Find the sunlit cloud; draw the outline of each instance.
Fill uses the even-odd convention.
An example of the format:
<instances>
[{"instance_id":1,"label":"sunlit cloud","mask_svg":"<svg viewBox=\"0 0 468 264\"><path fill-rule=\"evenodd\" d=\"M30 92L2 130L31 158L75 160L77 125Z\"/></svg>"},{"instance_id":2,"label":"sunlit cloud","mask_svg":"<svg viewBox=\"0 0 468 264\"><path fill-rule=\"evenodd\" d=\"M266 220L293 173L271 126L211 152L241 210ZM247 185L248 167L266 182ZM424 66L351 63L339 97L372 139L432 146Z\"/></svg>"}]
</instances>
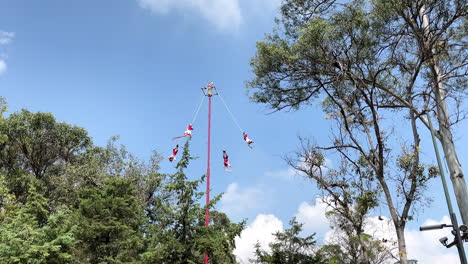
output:
<instances>
[{"instance_id":1,"label":"sunlit cloud","mask_svg":"<svg viewBox=\"0 0 468 264\"><path fill-rule=\"evenodd\" d=\"M168 15L176 11L181 13L190 15L195 13L202 16L204 19L212 24L221 31L226 31L237 30L241 24L243 20L238 0L137 0L139 4L142 8L148 9L155 14L162 15Z\"/></svg>"},{"instance_id":2,"label":"sunlit cloud","mask_svg":"<svg viewBox=\"0 0 468 264\"><path fill-rule=\"evenodd\" d=\"M4 73L6 70L7 66L4 60L0 60L0 75Z\"/></svg>"},{"instance_id":3,"label":"sunlit cloud","mask_svg":"<svg viewBox=\"0 0 468 264\"><path fill-rule=\"evenodd\" d=\"M328 220L326 216L327 208L327 204L323 202L321 198L316 198L315 204L311 204L306 202L302 202L299 206L298 210L295 216L298 222L303 224L303 228L304 232L311 234L311 233L323 231L328 230L330 225Z\"/></svg>"},{"instance_id":4,"label":"sunlit cloud","mask_svg":"<svg viewBox=\"0 0 468 264\"><path fill-rule=\"evenodd\" d=\"M254 257L255 245L258 241L260 244L262 249L266 250L268 248L268 244L275 240L274 233L283 231L283 222L273 215L269 214L267 215L263 214L259 214L251 224L249 225L242 231L241 236L235 239L236 247L233 253L241 260L241 263L250 263L250 259Z\"/></svg>"},{"instance_id":5,"label":"sunlit cloud","mask_svg":"<svg viewBox=\"0 0 468 264\"><path fill-rule=\"evenodd\" d=\"M221 204L220 211L224 212L231 216L236 215L241 215L246 211L252 209L257 208L258 204L261 199L258 198L264 193L260 188L256 187L240 188L238 183L232 183L228 185L228 186L224 194L221 199L220 204Z\"/></svg>"}]
</instances>

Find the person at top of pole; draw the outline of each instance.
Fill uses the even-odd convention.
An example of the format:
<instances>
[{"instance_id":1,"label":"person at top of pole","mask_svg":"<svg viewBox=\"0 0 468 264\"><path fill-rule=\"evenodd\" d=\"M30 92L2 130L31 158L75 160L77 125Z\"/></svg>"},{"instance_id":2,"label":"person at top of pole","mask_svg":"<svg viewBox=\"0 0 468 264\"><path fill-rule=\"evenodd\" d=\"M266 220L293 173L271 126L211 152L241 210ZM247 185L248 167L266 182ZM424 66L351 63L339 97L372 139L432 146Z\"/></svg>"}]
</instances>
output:
<instances>
[{"instance_id":1,"label":"person at top of pole","mask_svg":"<svg viewBox=\"0 0 468 264\"><path fill-rule=\"evenodd\" d=\"M212 91L214 87L214 84L212 80L211 82L207 83L209 84L202 88L207 89L207 94L210 98L213 94L213 92Z\"/></svg>"},{"instance_id":2,"label":"person at top of pole","mask_svg":"<svg viewBox=\"0 0 468 264\"><path fill-rule=\"evenodd\" d=\"M172 155L167 159L171 162L174 162L172 161L176 160L176 156L178 152L178 147L180 146L176 145L173 149L172 151Z\"/></svg>"},{"instance_id":3,"label":"person at top of pole","mask_svg":"<svg viewBox=\"0 0 468 264\"><path fill-rule=\"evenodd\" d=\"M244 140L250 148L252 148L251 144L255 142L254 141L250 139L249 138L247 133L243 132L243 136Z\"/></svg>"},{"instance_id":4,"label":"person at top of pole","mask_svg":"<svg viewBox=\"0 0 468 264\"><path fill-rule=\"evenodd\" d=\"M228 172L230 172L231 166L229 163L229 158L225 150L223 150L223 162L224 170Z\"/></svg>"},{"instance_id":5,"label":"person at top of pole","mask_svg":"<svg viewBox=\"0 0 468 264\"><path fill-rule=\"evenodd\" d=\"M174 137L173 140L174 140L184 137L193 135L192 134L193 129L194 131L192 124L190 124L187 126L187 130L185 131L184 132L182 136Z\"/></svg>"}]
</instances>

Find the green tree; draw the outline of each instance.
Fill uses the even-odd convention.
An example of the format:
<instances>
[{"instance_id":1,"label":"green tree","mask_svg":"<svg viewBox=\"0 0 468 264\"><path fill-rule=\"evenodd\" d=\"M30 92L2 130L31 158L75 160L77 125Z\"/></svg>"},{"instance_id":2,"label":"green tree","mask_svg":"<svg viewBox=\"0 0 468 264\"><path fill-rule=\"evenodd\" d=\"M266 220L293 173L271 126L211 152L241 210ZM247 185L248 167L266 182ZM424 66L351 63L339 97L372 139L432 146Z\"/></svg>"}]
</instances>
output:
<instances>
[{"instance_id":1,"label":"green tree","mask_svg":"<svg viewBox=\"0 0 468 264\"><path fill-rule=\"evenodd\" d=\"M208 229L204 227L205 218L203 217L199 219L199 224L201 233L197 242L197 248L204 250L209 253L209 259L211 263L237 263L236 258L233 253L235 246L235 238L240 235L240 234L245 227L245 221L238 223L232 223L225 213L219 212L215 210L210 210L210 224Z\"/></svg>"},{"instance_id":2,"label":"green tree","mask_svg":"<svg viewBox=\"0 0 468 264\"><path fill-rule=\"evenodd\" d=\"M46 196L46 198L50 198L51 194L55 189L53 182L58 182L59 173L63 168L65 164L71 162L91 144L91 140L88 136L86 131L82 128L62 123L56 121L52 114L48 113L32 113L26 110L22 110L21 112L12 114L6 118L0 127L0 134L6 135L6 139L0 145L0 156L1 168L5 170L8 175L9 186L16 196L24 200L24 198L27 194L25 173L30 173L43 182L44 186L41 188Z\"/></svg>"},{"instance_id":3,"label":"green tree","mask_svg":"<svg viewBox=\"0 0 468 264\"><path fill-rule=\"evenodd\" d=\"M99 156L104 164L101 166L106 174L113 176L117 176L132 180L136 184L137 192L140 201L146 205L146 212L151 219L151 208L154 207L153 201L156 194L160 192L162 188L163 174L159 172L160 168L160 163L163 158L158 152L153 151L148 163L140 160L131 153L129 153L123 145L116 146L116 144L118 137L112 137L105 148L100 150Z\"/></svg>"},{"instance_id":4,"label":"green tree","mask_svg":"<svg viewBox=\"0 0 468 264\"><path fill-rule=\"evenodd\" d=\"M163 190L155 197L153 202L155 206L152 208L151 235L148 250L142 256L144 263L169 263L173 264L202 263L205 251L209 254L210 260L214 263L236 263L232 250L235 249L234 238L239 235L244 226L244 222L238 224L230 222L226 215L215 211L211 211L210 225L207 229L204 224L205 214L205 208L199 205L205 193L197 190L204 180L204 176L196 180L189 180L184 172L192 158L189 153L189 141L187 141L183 149L182 157L176 166L177 172L172 175L166 175L163 185ZM212 209L221 196L216 196L207 207Z\"/></svg>"},{"instance_id":5,"label":"green tree","mask_svg":"<svg viewBox=\"0 0 468 264\"><path fill-rule=\"evenodd\" d=\"M443 148L455 195L463 222L468 224L468 191L465 178L457 154L453 138L453 126L466 117L466 110L461 109L462 103L466 97L468 48L466 48L468 8L465 0L453 0L441 2L436 0L422 1L391 1L375 0L373 13L381 19L382 45L382 51L393 54L390 65L392 70L388 77L394 80L404 79L395 83L399 85L409 83L421 83L415 86L413 94L419 102L415 103L407 98L406 94L394 89L392 84L378 86L396 101L402 107L412 109L425 126L429 127L428 122L424 117L425 112L434 112L438 122L438 127L435 133ZM383 59L390 57L386 55Z\"/></svg>"},{"instance_id":6,"label":"green tree","mask_svg":"<svg viewBox=\"0 0 468 264\"><path fill-rule=\"evenodd\" d=\"M75 235L78 240L76 256L77 260L81 263L88 263L92 264L103 263L135 263L139 258L139 254L144 251L142 226L145 222L142 205L138 200L135 185L131 180L113 177L110 177L102 187L87 187L80 190L79 195L80 204L77 213L77 226Z\"/></svg>"},{"instance_id":7,"label":"green tree","mask_svg":"<svg viewBox=\"0 0 468 264\"><path fill-rule=\"evenodd\" d=\"M343 264L347 263L348 258L347 254L343 251L343 248L339 245L333 244L331 245L324 245L319 249L318 254L322 255L324 259L325 259L329 260L327 264Z\"/></svg>"},{"instance_id":8,"label":"green tree","mask_svg":"<svg viewBox=\"0 0 468 264\"><path fill-rule=\"evenodd\" d=\"M286 0L281 7L281 17L277 20L280 25L275 34L268 35L265 41L257 43L258 54L252 59L251 64L256 77L247 84L257 90L251 95L255 101L270 104L275 111L290 107L297 108L313 99L325 95L324 87L342 87L349 91L356 90L356 86L366 87L372 101L379 109L403 109L407 112L413 112L415 118L427 127L426 113L435 112L439 123L437 135L443 147L460 211L464 223L468 217L468 192L456 151L452 136L453 125L460 121L465 115L460 106L466 95L467 70L466 27L466 1L456 0L441 2L436 0L426 1L391 1L369 0L339 1L329 0L322 1L314 0L299 1L293 0ZM363 94L359 93L347 93L350 100Z\"/></svg>"},{"instance_id":9,"label":"green tree","mask_svg":"<svg viewBox=\"0 0 468 264\"><path fill-rule=\"evenodd\" d=\"M10 170L21 169L28 171L34 174L38 179L42 179L49 168L57 162L61 160L67 162L73 159L74 155L85 149L91 142L85 130L81 128L63 123L57 122L51 113L32 113L26 110L20 112L11 114L6 120L5 131L1 131L7 135L9 140L1 146L1 158L5 168Z\"/></svg>"},{"instance_id":10,"label":"green tree","mask_svg":"<svg viewBox=\"0 0 468 264\"><path fill-rule=\"evenodd\" d=\"M328 262L319 254L317 254L316 241L314 238L315 234L305 237L299 237L302 230L302 224L299 224L294 217L289 223L291 227L283 232L278 232L274 234L276 240L269 244L269 250L262 250L260 244L257 243L256 247L254 263L265 264L324 264Z\"/></svg>"},{"instance_id":11,"label":"green tree","mask_svg":"<svg viewBox=\"0 0 468 264\"><path fill-rule=\"evenodd\" d=\"M0 131L2 131L2 133L0 135L0 143L1 143L5 142L8 138L7 137L4 133L5 120L4 115L7 111L8 108L7 105L5 98L0 96Z\"/></svg>"},{"instance_id":12,"label":"green tree","mask_svg":"<svg viewBox=\"0 0 468 264\"><path fill-rule=\"evenodd\" d=\"M2 213L0 217L0 262L7 264L19 263L32 264L52 264L73 263L72 255L76 240L73 235L73 223L71 219L71 212L66 208L62 208L53 214L49 214L47 210L47 199L40 194L36 192L35 187L31 185L29 189L29 196L25 204L17 203L13 200L13 195L10 194L2 197L7 197L9 205L3 207Z\"/></svg>"},{"instance_id":13,"label":"green tree","mask_svg":"<svg viewBox=\"0 0 468 264\"><path fill-rule=\"evenodd\" d=\"M404 231L407 221L411 220L418 202L424 202L423 196L428 180L434 175L428 167L421 164L419 159L420 141L416 120L421 120L421 113L427 110L431 102L426 95L430 93L429 84L421 88L417 82L424 59L415 55L415 62L405 64L397 63L399 57L394 58L395 54L404 55L403 50L416 45L404 37L400 40L405 46L399 46L400 50L393 52L387 49L386 40L392 32L384 30L387 23L382 17L374 1L306 1L286 0L281 7L281 17L277 20L280 26L274 33L267 36L265 40L257 43L257 53L251 62L255 77L248 83L253 101L269 104L276 112L285 108L297 109L301 106L310 104L316 100L320 100L328 117L336 122L337 133L333 135L331 146L320 146L324 150L348 155L348 161L355 162L361 157L373 171L375 177L378 181L397 232L401 262L406 263L406 250ZM412 134L409 138L410 146L405 146L401 152L392 154L391 141L396 142L402 135L394 136L397 129L384 120L389 116L400 119L407 118ZM389 159L392 155L402 157L406 162L401 162ZM404 109L406 116L393 110ZM387 18L394 18L394 14L390 13ZM417 109L417 105L422 106L423 110Z\"/></svg>"},{"instance_id":14,"label":"green tree","mask_svg":"<svg viewBox=\"0 0 468 264\"><path fill-rule=\"evenodd\" d=\"M362 156L356 161L350 159L351 153L345 148L338 149L340 163L332 167L328 167L322 148L312 146L308 140L301 140L302 148L292 157L288 161L289 165L307 177L314 180L317 184L318 189L322 191L322 200L327 206L327 217L334 231L331 243L337 244L345 254L342 254L343 263L351 263L355 264L366 263L381 263L390 257L389 248L365 232L366 224L370 211L379 205L379 195L382 189L375 177L375 172Z\"/></svg>"},{"instance_id":15,"label":"green tree","mask_svg":"<svg viewBox=\"0 0 468 264\"><path fill-rule=\"evenodd\" d=\"M57 122L51 114L30 112L26 110L3 118L3 114L6 109L4 101L0 100L0 205L0 263L110 263L200 263L206 251L214 263L236 263L232 252L235 247L234 240L244 227L244 223L232 223L225 214L212 210L220 195L207 207L211 209L211 220L209 229L204 226L204 207L200 205L204 193L197 190L205 177L191 181L183 173L190 159L187 141L183 157L177 166L177 172L172 175L159 173L160 155L155 151L148 162L143 161L126 151L125 146L116 146L117 137L112 137L106 147L94 146L84 129Z\"/></svg>"}]
</instances>

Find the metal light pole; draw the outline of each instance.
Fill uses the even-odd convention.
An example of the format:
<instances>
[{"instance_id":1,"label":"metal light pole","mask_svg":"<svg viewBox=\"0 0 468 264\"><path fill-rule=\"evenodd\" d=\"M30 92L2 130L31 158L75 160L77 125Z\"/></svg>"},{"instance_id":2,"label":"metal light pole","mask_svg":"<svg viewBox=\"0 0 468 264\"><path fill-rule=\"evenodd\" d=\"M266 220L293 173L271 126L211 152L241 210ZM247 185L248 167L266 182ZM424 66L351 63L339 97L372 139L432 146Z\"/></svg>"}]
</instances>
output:
<instances>
[{"instance_id":1,"label":"metal light pole","mask_svg":"<svg viewBox=\"0 0 468 264\"><path fill-rule=\"evenodd\" d=\"M435 136L434 131L429 113L428 112L427 117L429 126L431 133L433 143L438 165L439 171L441 178L446 200L449 212L452 225L442 225L423 227L420 228L421 231L435 229L440 229L444 227L452 227L452 233L455 237L455 241L449 245L446 244L446 240L440 240L444 245L444 246L448 247L453 245L457 246L459 256L461 264L468 264L467 261L464 249L463 242L455 213L454 213L452 205L450 196L448 190L444 172L442 165Z\"/></svg>"}]
</instances>

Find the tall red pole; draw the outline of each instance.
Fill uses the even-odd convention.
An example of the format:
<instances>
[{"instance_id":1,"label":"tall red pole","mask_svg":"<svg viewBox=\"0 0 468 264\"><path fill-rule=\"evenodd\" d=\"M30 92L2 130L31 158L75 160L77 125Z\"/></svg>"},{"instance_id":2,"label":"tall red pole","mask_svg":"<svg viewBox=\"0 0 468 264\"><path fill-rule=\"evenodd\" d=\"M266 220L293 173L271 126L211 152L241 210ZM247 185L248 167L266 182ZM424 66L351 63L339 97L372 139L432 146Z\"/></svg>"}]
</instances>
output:
<instances>
[{"instance_id":1,"label":"tall red pole","mask_svg":"<svg viewBox=\"0 0 468 264\"><path fill-rule=\"evenodd\" d=\"M206 205L208 206L210 202L210 150L211 128L211 110L212 96L211 91L208 91L208 138L207 165L207 171L206 176L207 174L206 191ZM209 211L208 207L207 207L205 213L205 227L209 227ZM208 254L209 253L205 252L204 260L204 264L208 264L209 263L209 259Z\"/></svg>"}]
</instances>

